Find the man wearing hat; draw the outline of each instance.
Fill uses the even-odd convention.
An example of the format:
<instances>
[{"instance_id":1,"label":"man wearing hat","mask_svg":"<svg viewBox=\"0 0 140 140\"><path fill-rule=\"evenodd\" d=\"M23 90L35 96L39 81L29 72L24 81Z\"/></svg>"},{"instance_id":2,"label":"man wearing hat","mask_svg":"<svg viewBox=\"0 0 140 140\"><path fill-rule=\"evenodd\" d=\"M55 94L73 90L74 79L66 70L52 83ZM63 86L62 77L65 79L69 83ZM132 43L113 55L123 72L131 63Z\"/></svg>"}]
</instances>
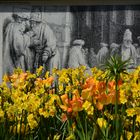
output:
<instances>
[{"instance_id":1,"label":"man wearing hat","mask_svg":"<svg viewBox=\"0 0 140 140\"><path fill-rule=\"evenodd\" d=\"M97 57L96 59L97 55L96 56L95 52L94 48L90 48L89 53L89 57L88 55L89 59L89 64L91 68L95 67L97 64Z\"/></svg>"},{"instance_id":2,"label":"man wearing hat","mask_svg":"<svg viewBox=\"0 0 140 140\"><path fill-rule=\"evenodd\" d=\"M40 44L36 47L35 48L35 56L34 67L35 69L42 65L44 66L45 71L47 70L51 72L49 73L52 73L52 69L55 68L60 69L60 55L58 49L56 45L56 38L52 30L47 24L47 23L42 22L42 16L41 12L36 9L35 9L36 11L32 11L31 16L30 22L32 30L34 34L34 36L33 40L35 39L40 40Z\"/></svg>"},{"instance_id":3,"label":"man wearing hat","mask_svg":"<svg viewBox=\"0 0 140 140\"><path fill-rule=\"evenodd\" d=\"M110 56L120 56L120 45L116 43L112 43L110 46Z\"/></svg>"},{"instance_id":4,"label":"man wearing hat","mask_svg":"<svg viewBox=\"0 0 140 140\"><path fill-rule=\"evenodd\" d=\"M84 52L82 47L83 47L85 43L84 40L80 39L77 39L73 41L73 45L70 50L69 52L69 56L68 67L72 68L76 68L83 65L86 66L86 72L90 74L91 74L90 68L89 67L87 63L86 64L85 56Z\"/></svg>"},{"instance_id":5,"label":"man wearing hat","mask_svg":"<svg viewBox=\"0 0 140 140\"><path fill-rule=\"evenodd\" d=\"M121 57L123 61L130 59L130 63L129 61L130 65L128 67L129 70L127 71L129 71L133 70L136 66L136 63L137 55L135 47L132 45L132 32L128 29L126 29L123 37L123 42L121 46Z\"/></svg>"},{"instance_id":6,"label":"man wearing hat","mask_svg":"<svg viewBox=\"0 0 140 140\"><path fill-rule=\"evenodd\" d=\"M105 63L109 55L109 51L107 47L108 47L108 44L107 44L103 42L102 43L101 41L100 46L101 47L97 54L97 63L98 65L103 64Z\"/></svg>"},{"instance_id":7,"label":"man wearing hat","mask_svg":"<svg viewBox=\"0 0 140 140\"><path fill-rule=\"evenodd\" d=\"M30 43L30 38L24 33L27 27L28 25L29 27L29 21L30 15L29 10L27 7L23 8L24 7L16 8L15 6L13 13L13 21L8 24L5 29L3 41L3 74L12 74L14 69L19 67L25 71L26 69L25 54L26 56L26 49Z\"/></svg>"},{"instance_id":8,"label":"man wearing hat","mask_svg":"<svg viewBox=\"0 0 140 140\"><path fill-rule=\"evenodd\" d=\"M137 53L137 66L139 66L140 64L140 36L137 37L137 38L139 42L139 44L138 44L136 49Z\"/></svg>"}]
</instances>

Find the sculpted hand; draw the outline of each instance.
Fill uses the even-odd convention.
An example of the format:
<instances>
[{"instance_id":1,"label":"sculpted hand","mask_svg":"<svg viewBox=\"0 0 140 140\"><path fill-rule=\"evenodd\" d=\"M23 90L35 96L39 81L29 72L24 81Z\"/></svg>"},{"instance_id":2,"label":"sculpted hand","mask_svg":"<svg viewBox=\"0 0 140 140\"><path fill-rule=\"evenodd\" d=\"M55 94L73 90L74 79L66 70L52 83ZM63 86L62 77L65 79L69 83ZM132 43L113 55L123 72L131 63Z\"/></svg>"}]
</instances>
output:
<instances>
[{"instance_id":1,"label":"sculpted hand","mask_svg":"<svg viewBox=\"0 0 140 140\"><path fill-rule=\"evenodd\" d=\"M48 59L48 56L46 55L42 57L43 64L44 63L46 63Z\"/></svg>"},{"instance_id":2,"label":"sculpted hand","mask_svg":"<svg viewBox=\"0 0 140 140\"><path fill-rule=\"evenodd\" d=\"M34 46L35 45L41 45L41 41L36 39L33 41Z\"/></svg>"},{"instance_id":3,"label":"sculpted hand","mask_svg":"<svg viewBox=\"0 0 140 140\"><path fill-rule=\"evenodd\" d=\"M31 37L33 37L35 35L33 31L28 31L27 34Z\"/></svg>"}]
</instances>

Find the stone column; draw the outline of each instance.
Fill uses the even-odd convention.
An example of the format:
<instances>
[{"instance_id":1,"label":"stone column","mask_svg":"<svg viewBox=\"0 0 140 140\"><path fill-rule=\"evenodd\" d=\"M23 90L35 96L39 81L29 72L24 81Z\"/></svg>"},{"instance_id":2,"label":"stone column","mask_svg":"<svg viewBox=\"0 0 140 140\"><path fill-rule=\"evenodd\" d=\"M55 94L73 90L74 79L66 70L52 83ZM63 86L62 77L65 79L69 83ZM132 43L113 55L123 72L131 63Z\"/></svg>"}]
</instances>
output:
<instances>
[{"instance_id":1,"label":"stone column","mask_svg":"<svg viewBox=\"0 0 140 140\"><path fill-rule=\"evenodd\" d=\"M91 23L92 25L91 17L92 11L90 11L90 7L88 10L87 8L86 15L86 24L91 30Z\"/></svg>"},{"instance_id":2,"label":"stone column","mask_svg":"<svg viewBox=\"0 0 140 140\"><path fill-rule=\"evenodd\" d=\"M101 21L102 17L101 16L101 12L97 10L98 11L94 11L93 13L93 17L94 21L92 22L93 28L93 44L96 54L98 52L101 40L101 36L103 36L102 32L103 33L101 30L101 25L102 27Z\"/></svg>"},{"instance_id":3,"label":"stone column","mask_svg":"<svg viewBox=\"0 0 140 140\"><path fill-rule=\"evenodd\" d=\"M104 10L102 10L101 13L101 42L103 42L108 43L109 37L109 32L108 34L109 26L109 22L108 11Z\"/></svg>"},{"instance_id":4,"label":"stone column","mask_svg":"<svg viewBox=\"0 0 140 140\"><path fill-rule=\"evenodd\" d=\"M2 81L2 75L3 71L2 73L3 67L3 59L2 55L3 49L2 50L3 42L3 31L2 26L3 28L3 21L2 23L3 19L3 14L1 11L0 16L1 21L0 24L0 35L1 33L0 38L0 84Z\"/></svg>"},{"instance_id":5,"label":"stone column","mask_svg":"<svg viewBox=\"0 0 140 140\"><path fill-rule=\"evenodd\" d=\"M104 28L104 11L101 11L101 43L104 39L104 34L103 36L104 32L103 30Z\"/></svg>"},{"instance_id":6,"label":"stone column","mask_svg":"<svg viewBox=\"0 0 140 140\"><path fill-rule=\"evenodd\" d=\"M71 17L72 19L70 11L70 7L68 6L66 10L65 26L64 33L64 43L63 44L64 48L63 53L62 68L66 68L67 67L68 53L71 40L71 19L72 21Z\"/></svg>"},{"instance_id":7,"label":"stone column","mask_svg":"<svg viewBox=\"0 0 140 140\"><path fill-rule=\"evenodd\" d=\"M127 6L125 12L125 25L133 25L134 23L134 12L131 8L131 6Z\"/></svg>"},{"instance_id":8,"label":"stone column","mask_svg":"<svg viewBox=\"0 0 140 140\"><path fill-rule=\"evenodd\" d=\"M116 12L115 7L114 5L112 11L109 12L109 23L110 21L109 26L109 44L114 43L112 42L116 42L116 32L117 28L116 30L117 26L116 28L117 16L117 10Z\"/></svg>"},{"instance_id":9,"label":"stone column","mask_svg":"<svg viewBox=\"0 0 140 140\"><path fill-rule=\"evenodd\" d=\"M0 8L0 84L2 82L3 72L3 64L4 66L3 57L3 25L6 18L11 18L11 16L12 6L1 5Z\"/></svg>"}]
</instances>

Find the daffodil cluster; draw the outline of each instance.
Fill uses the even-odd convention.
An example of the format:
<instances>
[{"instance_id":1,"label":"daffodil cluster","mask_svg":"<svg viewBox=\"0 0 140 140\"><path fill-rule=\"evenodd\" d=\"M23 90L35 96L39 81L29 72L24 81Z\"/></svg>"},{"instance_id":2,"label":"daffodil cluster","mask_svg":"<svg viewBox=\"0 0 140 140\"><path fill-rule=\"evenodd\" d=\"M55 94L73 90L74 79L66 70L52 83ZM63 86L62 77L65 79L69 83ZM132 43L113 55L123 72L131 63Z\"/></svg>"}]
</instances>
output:
<instances>
[{"instance_id":1,"label":"daffodil cluster","mask_svg":"<svg viewBox=\"0 0 140 140\"><path fill-rule=\"evenodd\" d=\"M23 72L22 70L18 69L10 76L6 75L3 77L3 82L0 87L0 116L1 120L5 121L9 123L9 130L14 133L26 133L24 134L31 132L36 128L37 128L40 122L40 116L42 115L45 117L54 116L56 111L56 109L54 105L54 101L57 100L57 95L53 95L53 93L51 93L52 88L53 78L52 76L49 77L47 72L44 78L41 78L41 72L43 68L44 67L40 67L37 71L36 74L32 74L29 72Z\"/></svg>"},{"instance_id":2,"label":"daffodil cluster","mask_svg":"<svg viewBox=\"0 0 140 140\"><path fill-rule=\"evenodd\" d=\"M97 139L97 134L101 135L99 139L105 138L108 139L115 137L115 126L114 126L116 118L119 118L120 124L119 123L120 131L120 139L132 139L138 140L140 136L140 67L138 67L132 72L128 74L121 74L120 78L116 83L115 79L108 80L107 78L108 71L104 71L96 68L91 69L93 75L86 74L86 68L83 66L74 69L70 68L60 70L54 69L52 76L47 71L45 75L42 74L43 66L36 70L36 73L24 72L20 69L16 69L14 73L9 76L4 74L3 81L0 86L0 124L6 124L9 132L13 134L18 134L27 135L31 134L36 135L40 133L47 133L47 139L78 139L83 136L86 140L91 134L93 139ZM115 107L117 101L118 105L118 113L116 117L115 111ZM115 95L118 93L118 96Z\"/></svg>"}]
</instances>

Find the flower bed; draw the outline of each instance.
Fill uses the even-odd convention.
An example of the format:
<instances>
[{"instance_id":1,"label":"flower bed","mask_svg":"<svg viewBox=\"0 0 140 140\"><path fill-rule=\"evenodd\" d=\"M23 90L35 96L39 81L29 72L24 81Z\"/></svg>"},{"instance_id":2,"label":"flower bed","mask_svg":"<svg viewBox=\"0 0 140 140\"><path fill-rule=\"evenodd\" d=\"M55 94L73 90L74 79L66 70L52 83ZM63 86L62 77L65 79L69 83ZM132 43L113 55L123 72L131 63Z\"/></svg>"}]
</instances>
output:
<instances>
[{"instance_id":1,"label":"flower bed","mask_svg":"<svg viewBox=\"0 0 140 140\"><path fill-rule=\"evenodd\" d=\"M0 86L0 139L5 140L5 139L20 140L22 139L29 140L27 139L44 140L96 140L94 139L103 140L132 140L130 139L139 140L140 138L140 66L138 67L132 72L128 74L124 73L120 73L119 78L115 80L115 76L109 79L109 70L103 71L96 68L91 68L92 75L85 74L85 66L74 69L66 69L58 70L54 69L53 73L50 77L48 71L44 77L41 76L43 67L40 67L34 75L29 72L24 72L20 69L16 69L12 76L5 75L3 78L3 82Z\"/></svg>"}]
</instances>

